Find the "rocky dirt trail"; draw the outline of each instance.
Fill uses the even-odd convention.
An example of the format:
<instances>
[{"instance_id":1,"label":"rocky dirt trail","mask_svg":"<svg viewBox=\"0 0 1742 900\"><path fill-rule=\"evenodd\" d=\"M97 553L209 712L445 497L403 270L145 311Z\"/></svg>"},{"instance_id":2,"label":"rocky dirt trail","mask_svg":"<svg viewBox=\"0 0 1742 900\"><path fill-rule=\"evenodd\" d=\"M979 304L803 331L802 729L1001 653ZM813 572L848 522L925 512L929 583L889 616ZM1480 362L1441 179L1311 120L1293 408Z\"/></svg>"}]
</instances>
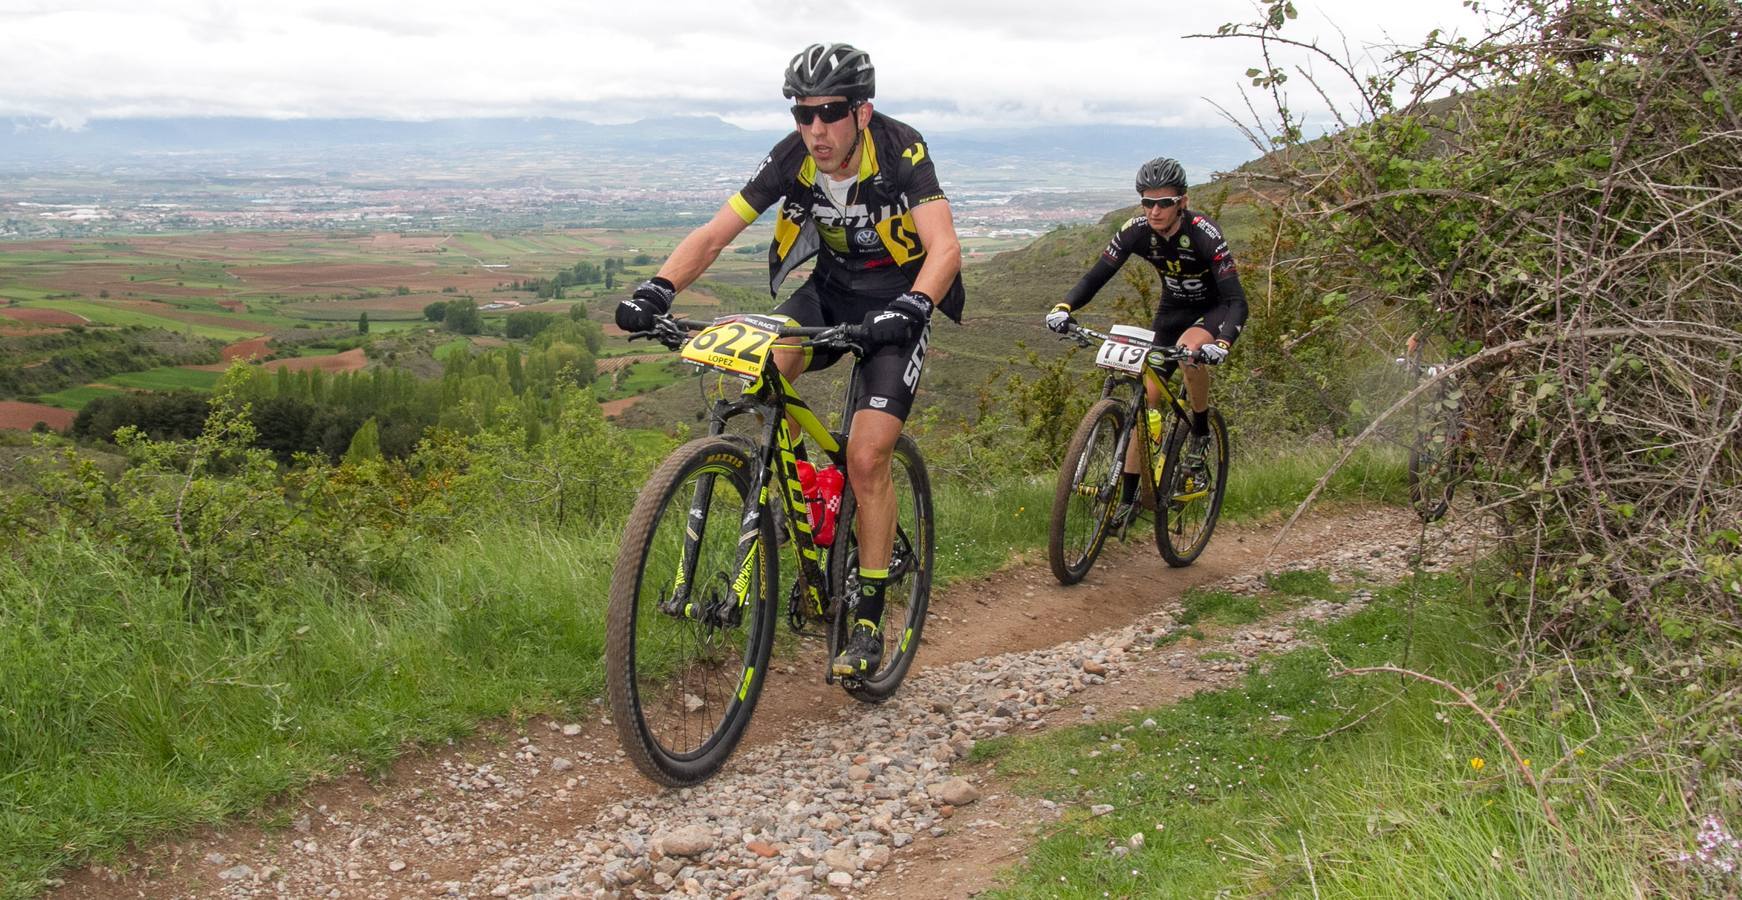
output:
<instances>
[{"instance_id":1,"label":"rocky dirt trail","mask_svg":"<svg viewBox=\"0 0 1742 900\"><path fill-rule=\"evenodd\" d=\"M72 873L54 897L396 898L409 897L966 897L986 888L1061 811L1047 801L1012 796L988 772L962 761L979 739L1077 724L1163 704L1238 680L1252 658L1293 648L1297 622L1343 616L1367 602L1366 585L1393 581L1407 573L1421 530L1408 510L1363 507L1303 519L1267 560L1278 525L1223 528L1196 566L1174 571L1159 561L1147 532L1107 552L1083 585L1064 589L1034 558L935 594L924 650L898 697L880 707L863 706L821 682L821 648L812 642L776 661L747 740L721 775L698 788L661 792L623 760L604 707L582 721L500 724L459 745L414 754L375 782L352 777L310 791L275 812L283 827L232 826L127 854L123 862ZM1239 593L1263 591L1265 572L1326 569L1341 594L1210 639L1154 646L1170 630L1186 590L1207 585ZM1441 569L1465 566L1486 541L1457 524L1428 530L1426 566Z\"/></svg>"}]
</instances>

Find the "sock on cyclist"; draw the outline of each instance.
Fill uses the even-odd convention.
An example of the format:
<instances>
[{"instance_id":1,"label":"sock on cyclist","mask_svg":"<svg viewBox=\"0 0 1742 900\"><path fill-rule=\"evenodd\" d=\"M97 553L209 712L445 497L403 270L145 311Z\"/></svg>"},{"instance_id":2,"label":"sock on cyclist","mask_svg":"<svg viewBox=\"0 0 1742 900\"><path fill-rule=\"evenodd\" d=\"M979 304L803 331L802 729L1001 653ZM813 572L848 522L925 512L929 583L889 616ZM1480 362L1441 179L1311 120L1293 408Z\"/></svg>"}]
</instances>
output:
<instances>
[{"instance_id":1,"label":"sock on cyclist","mask_svg":"<svg viewBox=\"0 0 1742 900\"><path fill-rule=\"evenodd\" d=\"M1139 473L1123 473L1121 489L1121 502L1129 504L1135 502L1139 486Z\"/></svg>"},{"instance_id":2,"label":"sock on cyclist","mask_svg":"<svg viewBox=\"0 0 1742 900\"><path fill-rule=\"evenodd\" d=\"M888 569L869 569L861 567L859 571L860 579L860 595L854 619L868 621L880 629L885 603L885 595L888 579Z\"/></svg>"},{"instance_id":3,"label":"sock on cyclist","mask_svg":"<svg viewBox=\"0 0 1742 900\"><path fill-rule=\"evenodd\" d=\"M1193 434L1200 437L1208 435L1210 430L1209 425L1208 410L1199 411L1193 410L1191 424Z\"/></svg>"}]
</instances>

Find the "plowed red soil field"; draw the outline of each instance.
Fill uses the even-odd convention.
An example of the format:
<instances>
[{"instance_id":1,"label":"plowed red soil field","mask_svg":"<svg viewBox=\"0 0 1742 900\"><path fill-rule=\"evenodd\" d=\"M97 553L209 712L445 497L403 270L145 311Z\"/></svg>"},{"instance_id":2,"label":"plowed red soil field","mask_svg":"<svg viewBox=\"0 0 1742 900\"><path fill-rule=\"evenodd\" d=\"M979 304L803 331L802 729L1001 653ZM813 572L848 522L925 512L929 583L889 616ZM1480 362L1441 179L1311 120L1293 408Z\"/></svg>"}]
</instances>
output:
<instances>
[{"instance_id":1,"label":"plowed red soil field","mask_svg":"<svg viewBox=\"0 0 1742 900\"><path fill-rule=\"evenodd\" d=\"M267 335L227 345L221 352L221 359L225 364L237 359L250 359L269 355L271 351L268 347L271 337Z\"/></svg>"},{"instance_id":2,"label":"plowed red soil field","mask_svg":"<svg viewBox=\"0 0 1742 900\"><path fill-rule=\"evenodd\" d=\"M85 324L89 321L81 316L60 310L17 307L0 307L0 315L18 321L36 324L53 325L74 325Z\"/></svg>"},{"instance_id":3,"label":"plowed red soil field","mask_svg":"<svg viewBox=\"0 0 1742 900\"><path fill-rule=\"evenodd\" d=\"M38 422L44 422L56 430L64 430L70 427L76 417L75 411L45 405L13 401L0 401L0 429L21 430L29 430Z\"/></svg>"},{"instance_id":4,"label":"plowed red soil field","mask_svg":"<svg viewBox=\"0 0 1742 900\"><path fill-rule=\"evenodd\" d=\"M367 359L361 347L336 354L294 358L270 361L262 364L268 370L284 368L296 371L319 369L330 373L359 371L367 367Z\"/></svg>"}]
</instances>

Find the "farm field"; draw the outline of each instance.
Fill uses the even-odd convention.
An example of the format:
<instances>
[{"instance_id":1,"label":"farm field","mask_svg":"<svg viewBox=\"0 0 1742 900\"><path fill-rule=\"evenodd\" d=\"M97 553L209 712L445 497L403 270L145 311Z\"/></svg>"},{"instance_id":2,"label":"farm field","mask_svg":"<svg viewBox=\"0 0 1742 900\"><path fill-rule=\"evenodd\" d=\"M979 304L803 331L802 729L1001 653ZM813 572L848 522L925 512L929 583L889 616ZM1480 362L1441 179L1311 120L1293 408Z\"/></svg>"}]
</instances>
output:
<instances>
[{"instance_id":1,"label":"farm field","mask_svg":"<svg viewBox=\"0 0 1742 900\"><path fill-rule=\"evenodd\" d=\"M12 320L58 326L80 324L185 327L215 337L262 335L316 321L354 321L361 312L380 322L416 319L427 304L469 295L482 306L498 300L533 306L540 300L529 291L513 289L514 283L549 277L578 263L620 259L625 265L619 284L645 278L683 235L680 230L595 230L510 234L477 232L431 235L356 232L314 235L293 233L213 234L134 237L120 240L0 242L0 315ZM762 266L761 253L726 253L710 276L753 283ZM603 285L572 287L570 300L604 295ZM742 240L745 247L767 240L753 231Z\"/></svg>"},{"instance_id":2,"label":"farm field","mask_svg":"<svg viewBox=\"0 0 1742 900\"><path fill-rule=\"evenodd\" d=\"M30 430L37 422L42 422L57 430L65 430L71 426L76 415L76 411L39 404L14 401L0 401L0 429L21 430Z\"/></svg>"},{"instance_id":3,"label":"farm field","mask_svg":"<svg viewBox=\"0 0 1742 900\"><path fill-rule=\"evenodd\" d=\"M225 343L221 362L122 373L25 398L68 415L96 397L128 390L209 390L233 359L252 359L269 368L357 370L369 364L362 349L335 351L333 336L350 335L365 314L370 338L441 326L424 320L425 307L467 297L479 305L487 330L514 312L541 311L565 317L577 305L607 332L601 358L644 355L648 347L624 342L610 320L614 300L654 270L686 232L682 229L579 229L548 232L459 232L447 234L328 232L204 233L107 239L0 242L0 339L38 340L69 330L148 328ZM681 309L699 317L767 306L765 249L771 228L761 225L746 232L679 301ZM530 282L549 279L584 262L603 267L608 259L622 264L609 290L601 283L568 286L562 298L540 298ZM645 364L615 375L599 388L605 400L636 397L672 380L662 364ZM973 260L1026 243L1023 238L965 238L964 255ZM29 428L28 411L15 410L1 427ZM486 338L452 341L452 347L489 345Z\"/></svg>"},{"instance_id":4,"label":"farm field","mask_svg":"<svg viewBox=\"0 0 1742 900\"><path fill-rule=\"evenodd\" d=\"M334 352L329 336L349 333L366 314L371 337L439 326L426 321L422 312L429 305L468 297L478 304L487 326L514 312L535 309L566 317L573 305L585 306L590 317L608 323L611 302L631 284L650 275L683 234L681 230L596 229L551 232L419 234L352 232L308 233L206 233L109 239L0 242L0 340L41 341L70 330L154 329L226 343L221 362L121 373L29 397L10 398L0 428L27 429L40 420L58 428L94 398L130 390L209 390L233 359L254 359L269 368L353 371L369 365L362 349ZM600 284L569 286L561 299L539 298L529 282L549 279L583 261L602 267L609 258L623 264L612 290ZM754 248L768 239L752 230L742 241L748 253L726 253L710 275L711 282L753 288L763 277L763 254ZM718 306L717 297L698 289L689 300L696 307ZM455 346L486 346L491 338L455 341ZM613 345L606 352L645 351Z\"/></svg>"}]
</instances>

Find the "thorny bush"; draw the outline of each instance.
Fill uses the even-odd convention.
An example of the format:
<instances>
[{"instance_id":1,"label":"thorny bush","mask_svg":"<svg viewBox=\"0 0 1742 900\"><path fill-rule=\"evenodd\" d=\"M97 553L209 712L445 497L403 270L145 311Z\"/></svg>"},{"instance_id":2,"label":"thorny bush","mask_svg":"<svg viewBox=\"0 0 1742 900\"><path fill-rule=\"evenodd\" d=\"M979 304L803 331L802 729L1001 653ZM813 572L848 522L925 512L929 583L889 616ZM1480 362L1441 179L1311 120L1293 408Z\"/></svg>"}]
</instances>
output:
<instances>
[{"instance_id":1,"label":"thorny bush","mask_svg":"<svg viewBox=\"0 0 1742 900\"><path fill-rule=\"evenodd\" d=\"M1273 271L1321 300L1324 318L1296 341L1355 332L1396 347L1410 330L1457 362L1444 376L1460 388L1477 462L1473 493L1502 523L1509 565L1501 612L1515 632L1522 659L1566 652L1607 659L1634 686L1700 698L1687 717L1666 723L1658 746L1736 777L1742 765L1742 332L1742 5L1730 0L1525 0L1502 7L1477 39L1430 39L1370 64L1292 37L1290 4L1278 0L1258 24L1226 26L1214 37L1255 39L1264 62L1247 73L1278 114L1250 130L1254 139L1279 151L1243 173L1249 186L1273 205ZM1284 89L1291 73L1277 62L1285 49L1307 52L1320 75L1294 69L1322 98L1334 95L1321 80L1327 66L1352 86L1360 101L1338 112L1337 132L1310 140ZM1404 409L1433 389L1425 384L1391 408Z\"/></svg>"}]
</instances>

